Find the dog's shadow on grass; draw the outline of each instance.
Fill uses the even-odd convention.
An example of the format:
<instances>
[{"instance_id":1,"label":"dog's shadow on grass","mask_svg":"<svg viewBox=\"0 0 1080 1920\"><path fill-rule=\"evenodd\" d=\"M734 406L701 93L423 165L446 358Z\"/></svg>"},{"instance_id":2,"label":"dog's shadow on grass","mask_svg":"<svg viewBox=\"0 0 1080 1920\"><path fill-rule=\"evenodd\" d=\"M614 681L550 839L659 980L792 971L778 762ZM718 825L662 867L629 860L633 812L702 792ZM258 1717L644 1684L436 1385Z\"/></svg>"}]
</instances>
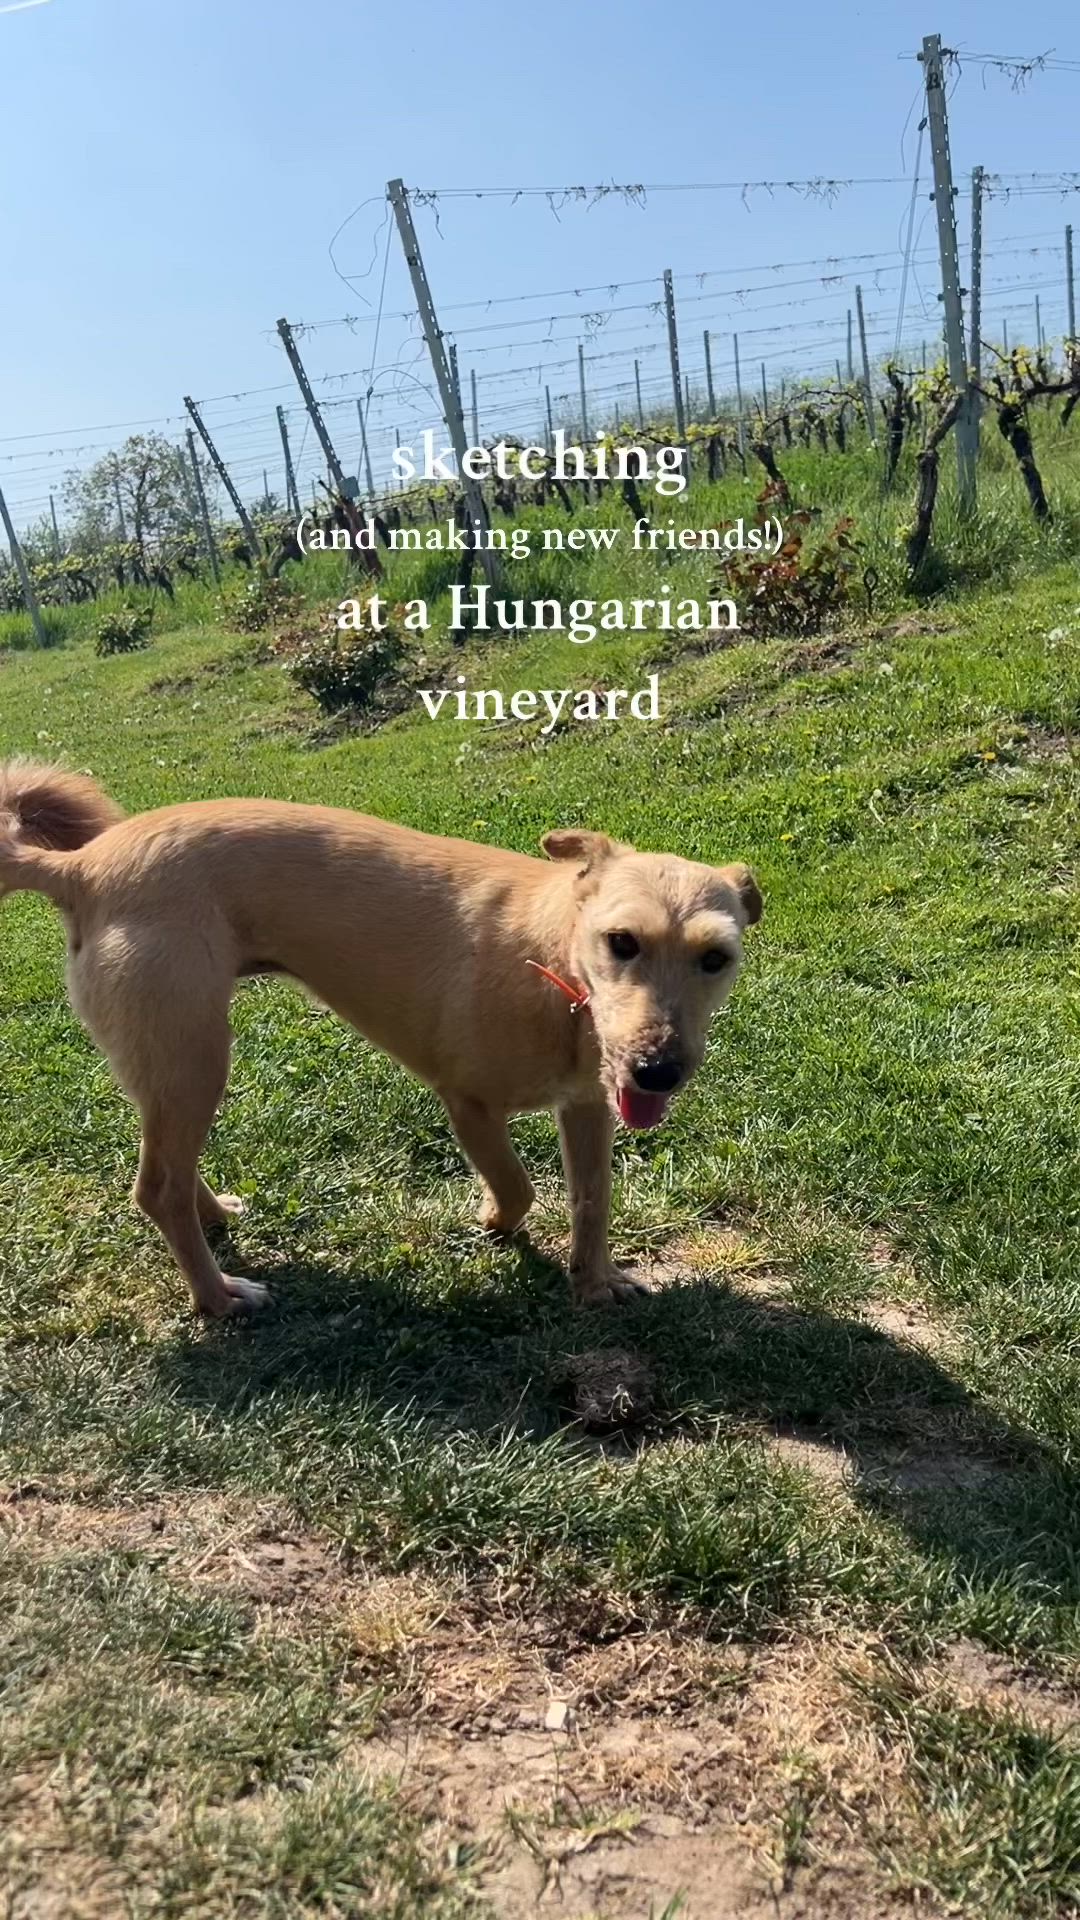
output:
<instances>
[{"instance_id":1,"label":"dog's shadow on grass","mask_svg":"<svg viewBox=\"0 0 1080 1920\"><path fill-rule=\"evenodd\" d=\"M1058 1605L1080 1600L1073 1543L1080 1534L1080 1482L1044 1444L984 1404L933 1353L871 1321L742 1290L718 1275L677 1280L629 1305L586 1312L572 1307L565 1273L521 1240L488 1279L430 1290L416 1272L365 1277L313 1262L246 1269L284 1299L284 1309L247 1329L220 1329L158 1349L157 1364L171 1393L210 1415L215 1407L241 1412L277 1396L304 1407L314 1426L350 1400L420 1420L440 1439L457 1432L494 1436L509 1429L540 1441L562 1429L571 1445L584 1441L628 1462L656 1442L724 1437L756 1439L782 1463L900 1527L937 1563L951 1559L965 1578L989 1588L1001 1575L1019 1582L1030 1598ZM646 1405L602 1438L587 1435L567 1383L576 1365L610 1362L616 1376L624 1358L640 1365L650 1383Z\"/></svg>"}]
</instances>

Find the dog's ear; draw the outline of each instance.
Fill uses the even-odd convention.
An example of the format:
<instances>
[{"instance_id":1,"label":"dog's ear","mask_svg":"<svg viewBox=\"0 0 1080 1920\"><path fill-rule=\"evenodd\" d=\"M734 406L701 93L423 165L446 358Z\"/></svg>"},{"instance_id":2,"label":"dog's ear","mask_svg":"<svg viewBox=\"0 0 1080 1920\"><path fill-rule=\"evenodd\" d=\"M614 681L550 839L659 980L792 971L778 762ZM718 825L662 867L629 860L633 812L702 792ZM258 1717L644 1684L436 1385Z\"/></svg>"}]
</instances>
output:
<instances>
[{"instance_id":1,"label":"dog's ear","mask_svg":"<svg viewBox=\"0 0 1080 1920\"><path fill-rule=\"evenodd\" d=\"M627 850L603 833L585 830L567 829L552 831L543 836L540 845L552 861L575 861L581 863L583 872L616 853Z\"/></svg>"},{"instance_id":2,"label":"dog's ear","mask_svg":"<svg viewBox=\"0 0 1080 1920\"><path fill-rule=\"evenodd\" d=\"M754 925L760 921L763 909L763 898L752 871L745 864L737 863L720 869L722 876L734 889L740 901L743 926Z\"/></svg>"}]
</instances>

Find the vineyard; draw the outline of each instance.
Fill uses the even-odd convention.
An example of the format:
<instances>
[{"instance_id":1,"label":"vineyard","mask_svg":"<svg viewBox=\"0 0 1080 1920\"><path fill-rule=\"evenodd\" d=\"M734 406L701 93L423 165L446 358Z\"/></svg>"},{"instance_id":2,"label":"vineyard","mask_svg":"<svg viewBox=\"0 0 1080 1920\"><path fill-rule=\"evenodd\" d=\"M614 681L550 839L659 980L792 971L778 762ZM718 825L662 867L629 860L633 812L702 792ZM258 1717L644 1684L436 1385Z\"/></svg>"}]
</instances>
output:
<instances>
[{"instance_id":1,"label":"vineyard","mask_svg":"<svg viewBox=\"0 0 1080 1920\"><path fill-rule=\"evenodd\" d=\"M0 618L8 645L26 639L27 592L50 614L36 635L84 630L83 609L105 598L152 606L246 568L273 579L303 565L296 535L302 504L325 530L353 530L370 514L383 553L395 528L470 514L469 485L403 482L398 448L441 420L479 448L553 442L556 425L597 448L685 448L696 488L738 481L804 516L799 558L809 558L827 515L846 518L868 598L924 597L1033 549L1025 513L1038 524L1048 557L1074 550L1075 500L1071 423L1080 393L1072 226L1032 225L1080 193L1077 173L971 171L970 184L950 172L947 114L960 115L969 68L1021 92L1037 77L1070 65L1047 55L1031 62L953 53L928 36L912 110L924 106L907 172L893 177L726 181L684 186L605 183L592 188L407 188L397 180L350 212L329 243L333 272L357 297L352 311L327 319L281 320L266 334L288 378L194 401L121 442L85 438L109 428L33 433L0 444L0 475L26 559L25 575L0 561ZM642 260L606 284L475 293L433 312L420 247L500 234L508 221L547 222L545 252L558 259L558 229L573 220L648 221L671 194L735 200L764 232L777 199L796 200L822 251L807 257L644 273ZM519 512L574 512L567 486L552 471L535 483L486 481L484 515L509 524ZM894 248L844 251L845 210L862 197L907 205ZM821 499L795 479L807 453L833 456ZM364 342L367 365L321 368L341 333ZM576 485L586 506L616 498L602 471ZM633 482L619 489L626 510L641 514ZM396 281L407 291L403 309L387 293ZM356 555L374 573L377 553Z\"/></svg>"},{"instance_id":2,"label":"vineyard","mask_svg":"<svg viewBox=\"0 0 1080 1920\"><path fill-rule=\"evenodd\" d=\"M1060 357L1015 346L978 390L984 414L979 511L966 514L942 465L961 405L943 365L914 373L889 363L873 411L860 384L797 388L770 410L693 422L685 431L691 483L677 503L682 527L761 526L774 514L786 534L780 553L722 553L707 584L711 592L733 597L748 632L815 632L830 621L932 597L949 587L999 581L1080 552L1080 348L1067 341ZM326 486L307 520L327 544L349 538L348 552L304 556L294 520L267 498L246 529L222 519L214 531L216 582L200 531L187 522L183 470L170 443L152 438L132 440L87 489L129 490L136 538L93 542L58 559L28 543L26 557L51 644L85 634L105 650L148 644L152 632L196 618L220 618L242 630L282 628L284 647L302 645L308 683L325 682L332 706L363 685L363 705L388 683L407 684L411 667L404 646L383 647L361 667L355 645L339 667L316 668L311 658L343 650L331 631L333 609L357 574L370 583L388 574L393 598L404 598L403 578L444 608L451 585L468 587L476 568L466 496L456 483L413 484L363 504ZM659 414L641 430L600 431L593 444L591 477L567 482L549 455L536 479L494 479L483 486L485 508L501 542L526 541L528 525L571 526L582 512L594 526L637 528L673 584L684 574L699 586L703 555L662 543L656 507L633 471L675 441L676 424ZM30 645L34 637L14 569L0 577L0 645ZM446 526L459 529L463 554L404 555L402 529L430 529L438 549ZM544 590L544 566L522 559L512 569L523 590ZM626 479L607 478L616 448L628 449ZM354 541L365 521L374 535L368 547Z\"/></svg>"}]
</instances>

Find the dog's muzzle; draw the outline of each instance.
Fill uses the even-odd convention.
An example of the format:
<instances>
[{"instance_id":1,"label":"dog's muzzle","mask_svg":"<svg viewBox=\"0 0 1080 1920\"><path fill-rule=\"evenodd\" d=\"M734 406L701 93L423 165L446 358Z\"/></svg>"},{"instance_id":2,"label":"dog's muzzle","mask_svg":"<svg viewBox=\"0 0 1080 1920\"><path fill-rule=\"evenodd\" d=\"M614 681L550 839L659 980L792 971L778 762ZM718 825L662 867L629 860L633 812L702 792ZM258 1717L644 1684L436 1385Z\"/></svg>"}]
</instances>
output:
<instances>
[{"instance_id":1,"label":"dog's muzzle","mask_svg":"<svg viewBox=\"0 0 1080 1920\"><path fill-rule=\"evenodd\" d=\"M624 1124L635 1130L647 1130L661 1124L672 1095L686 1076L684 1064L676 1055L658 1053L639 1056L629 1063L629 1078L618 1083L616 1093L617 1108Z\"/></svg>"},{"instance_id":2,"label":"dog's muzzle","mask_svg":"<svg viewBox=\"0 0 1080 1920\"><path fill-rule=\"evenodd\" d=\"M632 1063L632 1075L637 1088L649 1093L671 1095L683 1079L684 1070L682 1061L673 1055L660 1054L640 1057Z\"/></svg>"}]
</instances>

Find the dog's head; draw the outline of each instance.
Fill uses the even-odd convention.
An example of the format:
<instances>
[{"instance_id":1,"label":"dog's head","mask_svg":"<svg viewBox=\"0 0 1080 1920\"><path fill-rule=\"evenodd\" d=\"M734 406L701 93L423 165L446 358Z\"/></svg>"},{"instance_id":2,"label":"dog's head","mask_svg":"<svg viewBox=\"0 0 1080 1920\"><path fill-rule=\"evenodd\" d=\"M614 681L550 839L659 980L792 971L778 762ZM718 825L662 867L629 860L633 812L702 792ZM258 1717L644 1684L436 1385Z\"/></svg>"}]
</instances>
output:
<instances>
[{"instance_id":1,"label":"dog's head","mask_svg":"<svg viewBox=\"0 0 1080 1920\"><path fill-rule=\"evenodd\" d=\"M750 869L741 865L714 867L672 856L639 853L598 833L569 830L549 833L541 843L552 860L575 862L576 923L570 955L575 976L588 988L606 1092L626 1125L641 1129L658 1125L673 1094L687 1083L703 1058L709 1020L730 994L741 961L743 928L759 920L763 901Z\"/></svg>"}]
</instances>

